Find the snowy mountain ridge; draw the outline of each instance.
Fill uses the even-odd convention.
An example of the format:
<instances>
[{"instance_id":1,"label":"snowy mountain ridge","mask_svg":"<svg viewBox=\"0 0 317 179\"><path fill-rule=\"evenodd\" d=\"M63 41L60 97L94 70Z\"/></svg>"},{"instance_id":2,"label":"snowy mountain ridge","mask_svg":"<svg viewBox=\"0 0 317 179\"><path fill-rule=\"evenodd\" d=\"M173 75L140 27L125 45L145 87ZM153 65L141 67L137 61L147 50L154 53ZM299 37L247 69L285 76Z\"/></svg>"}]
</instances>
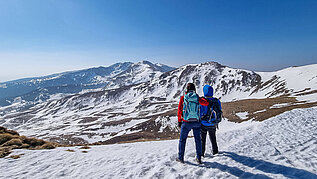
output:
<instances>
[{"instance_id":1,"label":"snowy mountain ridge","mask_svg":"<svg viewBox=\"0 0 317 179\"><path fill-rule=\"evenodd\" d=\"M81 70L73 71L50 75L42 77L21 79L2 83L0 83L0 107L8 106L13 104L16 99L22 102L19 106L27 108L47 100L51 98L51 95L62 94L75 94L86 90L94 90L100 88L108 89L113 88L117 88L123 85L135 84L145 82L169 70L173 70L174 68L162 64L158 65L153 64L147 61L143 61L136 63L127 62L121 63L117 63L108 67L98 67Z\"/></svg>"},{"instance_id":2,"label":"snowy mountain ridge","mask_svg":"<svg viewBox=\"0 0 317 179\"><path fill-rule=\"evenodd\" d=\"M224 115L230 120L242 119L239 112L243 113L244 119L255 114L263 114L262 120L266 120L265 113L270 110L276 115L294 108L315 106L317 99L316 94L317 84L316 77L317 65L311 65L300 67L295 67L275 72L255 72L227 67L215 62L206 62L208 63L185 65L176 69L157 75L153 74L153 79L142 83L136 83L145 76L140 74L149 74L147 70L139 71L139 64L131 65L127 72L121 75L124 79L121 88L110 84L120 84L115 77L113 83L109 83L110 88L103 88L59 97L39 104L25 111L6 114L0 120L0 125L14 129L25 135L40 137L64 143L92 143L100 141L104 143L114 143L122 141L130 141L142 139L175 138L178 134L176 112L179 98L183 93L187 82L192 82L196 84L198 94L202 95L202 87L206 84L212 85L215 89L215 96L220 98L224 105ZM255 102L256 106L244 107L247 109L257 107L254 111L245 112L239 101L247 104L248 99L260 100ZM297 81L304 80L299 88L298 84L293 82L297 76Z\"/></svg>"}]
</instances>

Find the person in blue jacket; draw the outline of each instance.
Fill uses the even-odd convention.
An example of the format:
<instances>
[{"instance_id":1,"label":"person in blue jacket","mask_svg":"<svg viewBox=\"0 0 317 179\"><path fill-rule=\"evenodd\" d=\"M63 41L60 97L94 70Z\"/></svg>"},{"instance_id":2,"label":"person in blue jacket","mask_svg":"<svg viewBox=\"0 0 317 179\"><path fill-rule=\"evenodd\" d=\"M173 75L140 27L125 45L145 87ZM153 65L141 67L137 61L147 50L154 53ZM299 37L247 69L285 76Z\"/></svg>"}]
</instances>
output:
<instances>
[{"instance_id":1,"label":"person in blue jacket","mask_svg":"<svg viewBox=\"0 0 317 179\"><path fill-rule=\"evenodd\" d=\"M209 100L209 105L207 106L200 106L200 111L201 129L201 133L202 153L203 158L205 154L206 143L206 139L207 133L209 133L209 137L211 142L213 151L213 155L217 154L218 152L218 148L216 140L216 130L218 127L218 125L221 120L222 112L221 103L218 98L213 97L213 90L212 86L208 85L205 85L203 89L205 99Z\"/></svg>"}]
</instances>

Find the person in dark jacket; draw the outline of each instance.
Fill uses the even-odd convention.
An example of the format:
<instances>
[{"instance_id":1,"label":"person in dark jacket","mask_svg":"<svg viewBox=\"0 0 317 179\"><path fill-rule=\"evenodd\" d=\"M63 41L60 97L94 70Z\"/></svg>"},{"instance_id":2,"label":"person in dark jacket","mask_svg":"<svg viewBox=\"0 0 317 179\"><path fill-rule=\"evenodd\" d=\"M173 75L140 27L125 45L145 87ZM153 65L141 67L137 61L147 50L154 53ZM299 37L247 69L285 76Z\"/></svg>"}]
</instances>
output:
<instances>
[{"instance_id":1,"label":"person in dark jacket","mask_svg":"<svg viewBox=\"0 0 317 179\"><path fill-rule=\"evenodd\" d=\"M181 129L179 143L179 150L178 157L176 160L179 162L184 163L184 155L186 143L186 140L190 131L193 130L196 148L196 159L199 164L201 164L201 141L200 134L201 124L199 121L199 111L200 105L204 106L208 106L209 102L205 99L204 98L200 98L196 93L195 85L192 83L188 83L187 86L186 91L184 96L181 96L179 103L178 110L178 124Z\"/></svg>"},{"instance_id":2,"label":"person in dark jacket","mask_svg":"<svg viewBox=\"0 0 317 179\"><path fill-rule=\"evenodd\" d=\"M200 113L201 129L201 133L202 153L203 158L205 154L206 143L206 139L207 133L209 133L209 137L212 145L213 155L214 155L218 153L218 148L216 140L216 129L218 128L218 124L221 120L222 112L221 105L221 101L220 103L219 99L213 97L213 89L210 85L205 85L203 89L205 100L206 98L209 102L209 106L205 106L201 105L200 108Z\"/></svg>"}]
</instances>

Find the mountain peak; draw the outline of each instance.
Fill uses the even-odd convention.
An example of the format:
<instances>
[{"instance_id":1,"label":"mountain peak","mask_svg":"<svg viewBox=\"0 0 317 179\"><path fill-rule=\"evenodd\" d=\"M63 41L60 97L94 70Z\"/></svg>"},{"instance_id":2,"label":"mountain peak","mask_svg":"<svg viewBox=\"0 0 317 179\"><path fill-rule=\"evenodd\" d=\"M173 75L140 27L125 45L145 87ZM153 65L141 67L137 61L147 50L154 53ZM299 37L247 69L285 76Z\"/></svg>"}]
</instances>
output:
<instances>
[{"instance_id":1,"label":"mountain peak","mask_svg":"<svg viewBox=\"0 0 317 179\"><path fill-rule=\"evenodd\" d=\"M149 61L145 60L141 60L143 61L137 62L139 63L151 65L155 65Z\"/></svg>"}]
</instances>

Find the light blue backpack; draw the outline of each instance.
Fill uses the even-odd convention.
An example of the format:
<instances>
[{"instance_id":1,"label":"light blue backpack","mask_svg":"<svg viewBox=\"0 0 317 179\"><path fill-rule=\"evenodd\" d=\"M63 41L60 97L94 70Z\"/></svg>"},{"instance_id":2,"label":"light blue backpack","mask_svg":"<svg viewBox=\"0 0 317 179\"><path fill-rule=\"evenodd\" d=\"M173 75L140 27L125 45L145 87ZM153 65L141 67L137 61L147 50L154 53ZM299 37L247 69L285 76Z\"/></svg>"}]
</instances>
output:
<instances>
[{"instance_id":1,"label":"light blue backpack","mask_svg":"<svg viewBox=\"0 0 317 179\"><path fill-rule=\"evenodd\" d=\"M195 122L199 121L199 117L200 111L199 113L200 108L199 103L199 96L193 91L191 91L184 95L184 101L183 110L184 120L190 122Z\"/></svg>"}]
</instances>

